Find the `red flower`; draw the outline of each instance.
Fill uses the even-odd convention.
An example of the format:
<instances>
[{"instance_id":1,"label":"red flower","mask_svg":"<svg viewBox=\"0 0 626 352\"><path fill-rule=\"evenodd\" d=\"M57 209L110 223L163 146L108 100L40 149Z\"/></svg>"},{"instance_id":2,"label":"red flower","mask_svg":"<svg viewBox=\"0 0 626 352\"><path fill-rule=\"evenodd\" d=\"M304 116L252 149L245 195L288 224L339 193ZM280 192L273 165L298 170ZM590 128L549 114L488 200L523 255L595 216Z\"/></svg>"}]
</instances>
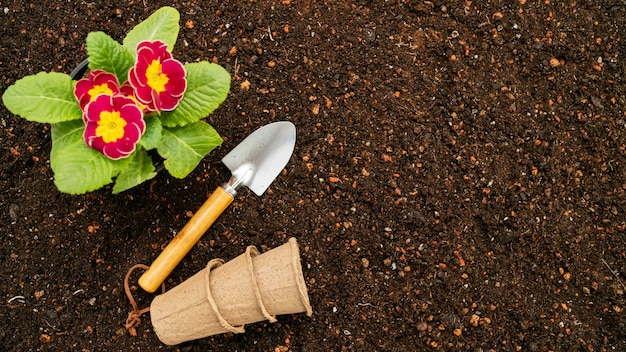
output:
<instances>
[{"instance_id":1,"label":"red flower","mask_svg":"<svg viewBox=\"0 0 626 352\"><path fill-rule=\"evenodd\" d=\"M135 96L140 103L144 105L150 110L159 112L162 111L170 111L176 108L183 96L187 86L186 77L186 73L182 63L174 59L164 43L160 41L141 41L137 47L137 60L134 66L129 71L129 81L135 92Z\"/></svg>"},{"instance_id":2,"label":"red flower","mask_svg":"<svg viewBox=\"0 0 626 352\"><path fill-rule=\"evenodd\" d=\"M109 158L114 159L119 159L129 156L135 149L138 142L146 128L141 109L136 105L133 99L120 94L114 95L109 95L101 94L95 98L95 100L88 104L83 114L83 119L86 125L83 137L88 146L97 150Z\"/></svg>"},{"instance_id":3,"label":"red flower","mask_svg":"<svg viewBox=\"0 0 626 352\"><path fill-rule=\"evenodd\" d=\"M81 109L84 110L87 104L96 99L96 97L102 94L111 95L119 93L119 83L115 75L102 70L95 70L90 73L88 77L80 80L77 83L74 90L74 94L78 101Z\"/></svg>"}]
</instances>

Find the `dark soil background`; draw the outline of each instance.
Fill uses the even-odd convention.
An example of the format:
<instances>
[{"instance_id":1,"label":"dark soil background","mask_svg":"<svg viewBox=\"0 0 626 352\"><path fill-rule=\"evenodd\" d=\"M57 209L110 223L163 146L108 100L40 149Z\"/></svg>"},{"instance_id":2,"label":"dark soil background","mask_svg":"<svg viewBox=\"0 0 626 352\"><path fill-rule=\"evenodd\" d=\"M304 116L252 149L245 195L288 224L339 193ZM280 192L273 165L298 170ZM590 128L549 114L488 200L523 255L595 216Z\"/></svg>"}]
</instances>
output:
<instances>
[{"instance_id":1,"label":"dark soil background","mask_svg":"<svg viewBox=\"0 0 626 352\"><path fill-rule=\"evenodd\" d=\"M626 3L620 1L489 0L485 1L317 1L313 0L239 1L126 1L94 2L50 0L46 1L0 1L0 91L24 76L43 71L70 72L85 56L85 36L99 29L121 41L126 32L161 6L172 5L181 13L181 32L173 54L182 61L214 60L232 72L232 89L225 103L207 119L226 140L187 179L177 180L162 172L154 180L113 197L110 187L82 196L61 195L53 185L49 163L50 127L22 120L0 107L0 349L8 351L419 351L626 351L625 301L626 261L626 41ZM279 322L249 324L246 334L214 336L169 348L158 341L146 314L134 338L123 328L130 306L123 289L123 276L134 263L149 264L215 188L227 180L230 172L219 160L238 142L261 125L284 119L297 125L298 139L293 158L265 195L258 197L245 189L167 280L168 288L183 282L214 258L232 259L254 244L263 251L297 237L314 315L279 316ZM148 306L155 295L135 291L140 306Z\"/></svg>"}]
</instances>

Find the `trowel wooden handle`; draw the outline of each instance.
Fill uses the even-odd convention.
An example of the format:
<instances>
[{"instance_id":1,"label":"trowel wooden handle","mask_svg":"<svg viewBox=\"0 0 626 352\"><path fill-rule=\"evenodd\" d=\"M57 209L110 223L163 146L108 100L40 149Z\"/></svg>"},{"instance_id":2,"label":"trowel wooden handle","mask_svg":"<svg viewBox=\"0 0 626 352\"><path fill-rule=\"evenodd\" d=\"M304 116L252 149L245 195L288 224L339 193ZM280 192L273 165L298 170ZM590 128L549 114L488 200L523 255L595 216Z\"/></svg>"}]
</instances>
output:
<instances>
[{"instance_id":1,"label":"trowel wooden handle","mask_svg":"<svg viewBox=\"0 0 626 352\"><path fill-rule=\"evenodd\" d=\"M152 264L146 272L139 279L139 285L146 291L152 293L160 286L165 279L174 269L184 257L198 241L206 231L232 202L234 198L227 192L222 187L218 187L178 234L174 238Z\"/></svg>"}]
</instances>

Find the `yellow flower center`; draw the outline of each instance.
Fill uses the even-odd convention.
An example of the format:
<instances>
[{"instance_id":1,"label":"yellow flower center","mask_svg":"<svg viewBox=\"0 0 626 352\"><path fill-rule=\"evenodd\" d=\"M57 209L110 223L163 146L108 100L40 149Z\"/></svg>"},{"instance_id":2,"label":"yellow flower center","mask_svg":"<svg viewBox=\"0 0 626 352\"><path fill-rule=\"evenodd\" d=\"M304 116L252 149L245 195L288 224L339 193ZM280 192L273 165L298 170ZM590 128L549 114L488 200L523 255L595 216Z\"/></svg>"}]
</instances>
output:
<instances>
[{"instance_id":1,"label":"yellow flower center","mask_svg":"<svg viewBox=\"0 0 626 352\"><path fill-rule=\"evenodd\" d=\"M98 85L94 85L94 87L88 91L88 93L90 97L90 101L91 101L95 100L97 96L101 94L111 95L114 93L113 92L105 82L104 84Z\"/></svg>"},{"instance_id":2,"label":"yellow flower center","mask_svg":"<svg viewBox=\"0 0 626 352\"><path fill-rule=\"evenodd\" d=\"M158 93L165 92L165 85L168 83L169 79L167 75L161 72L162 68L162 64L157 60L153 60L151 64L148 67L146 71L147 82L148 86Z\"/></svg>"},{"instance_id":3,"label":"yellow flower center","mask_svg":"<svg viewBox=\"0 0 626 352\"><path fill-rule=\"evenodd\" d=\"M96 129L96 134L98 137L102 137L104 142L107 143L115 142L124 136L124 127L126 126L127 122L120 117L120 113L117 111L109 112L111 111L104 111L100 113L100 118L98 122L98 126Z\"/></svg>"}]
</instances>

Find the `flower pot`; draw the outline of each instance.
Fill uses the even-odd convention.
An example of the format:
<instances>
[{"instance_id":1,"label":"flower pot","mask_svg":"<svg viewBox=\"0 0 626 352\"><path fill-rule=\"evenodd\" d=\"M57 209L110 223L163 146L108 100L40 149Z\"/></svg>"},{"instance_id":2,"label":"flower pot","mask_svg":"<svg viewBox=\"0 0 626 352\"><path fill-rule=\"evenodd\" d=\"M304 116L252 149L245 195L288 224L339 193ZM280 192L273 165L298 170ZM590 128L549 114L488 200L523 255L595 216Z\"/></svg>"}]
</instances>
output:
<instances>
[{"instance_id":1,"label":"flower pot","mask_svg":"<svg viewBox=\"0 0 626 352\"><path fill-rule=\"evenodd\" d=\"M73 71L69 74L72 79L74 80L78 80L83 77L86 72L88 68L88 59L84 59L79 65L75 67Z\"/></svg>"},{"instance_id":2,"label":"flower pot","mask_svg":"<svg viewBox=\"0 0 626 352\"><path fill-rule=\"evenodd\" d=\"M305 312L309 317L312 312L302 271L296 239L292 237L287 243L264 253L260 254L254 246L249 246L245 253L226 263L218 259L211 260L205 268L176 287L154 299L150 308L151 319L154 330L160 340L165 344L172 345L195 339L228 332L243 333L245 324L268 320L275 323L277 315Z\"/></svg>"}]
</instances>

